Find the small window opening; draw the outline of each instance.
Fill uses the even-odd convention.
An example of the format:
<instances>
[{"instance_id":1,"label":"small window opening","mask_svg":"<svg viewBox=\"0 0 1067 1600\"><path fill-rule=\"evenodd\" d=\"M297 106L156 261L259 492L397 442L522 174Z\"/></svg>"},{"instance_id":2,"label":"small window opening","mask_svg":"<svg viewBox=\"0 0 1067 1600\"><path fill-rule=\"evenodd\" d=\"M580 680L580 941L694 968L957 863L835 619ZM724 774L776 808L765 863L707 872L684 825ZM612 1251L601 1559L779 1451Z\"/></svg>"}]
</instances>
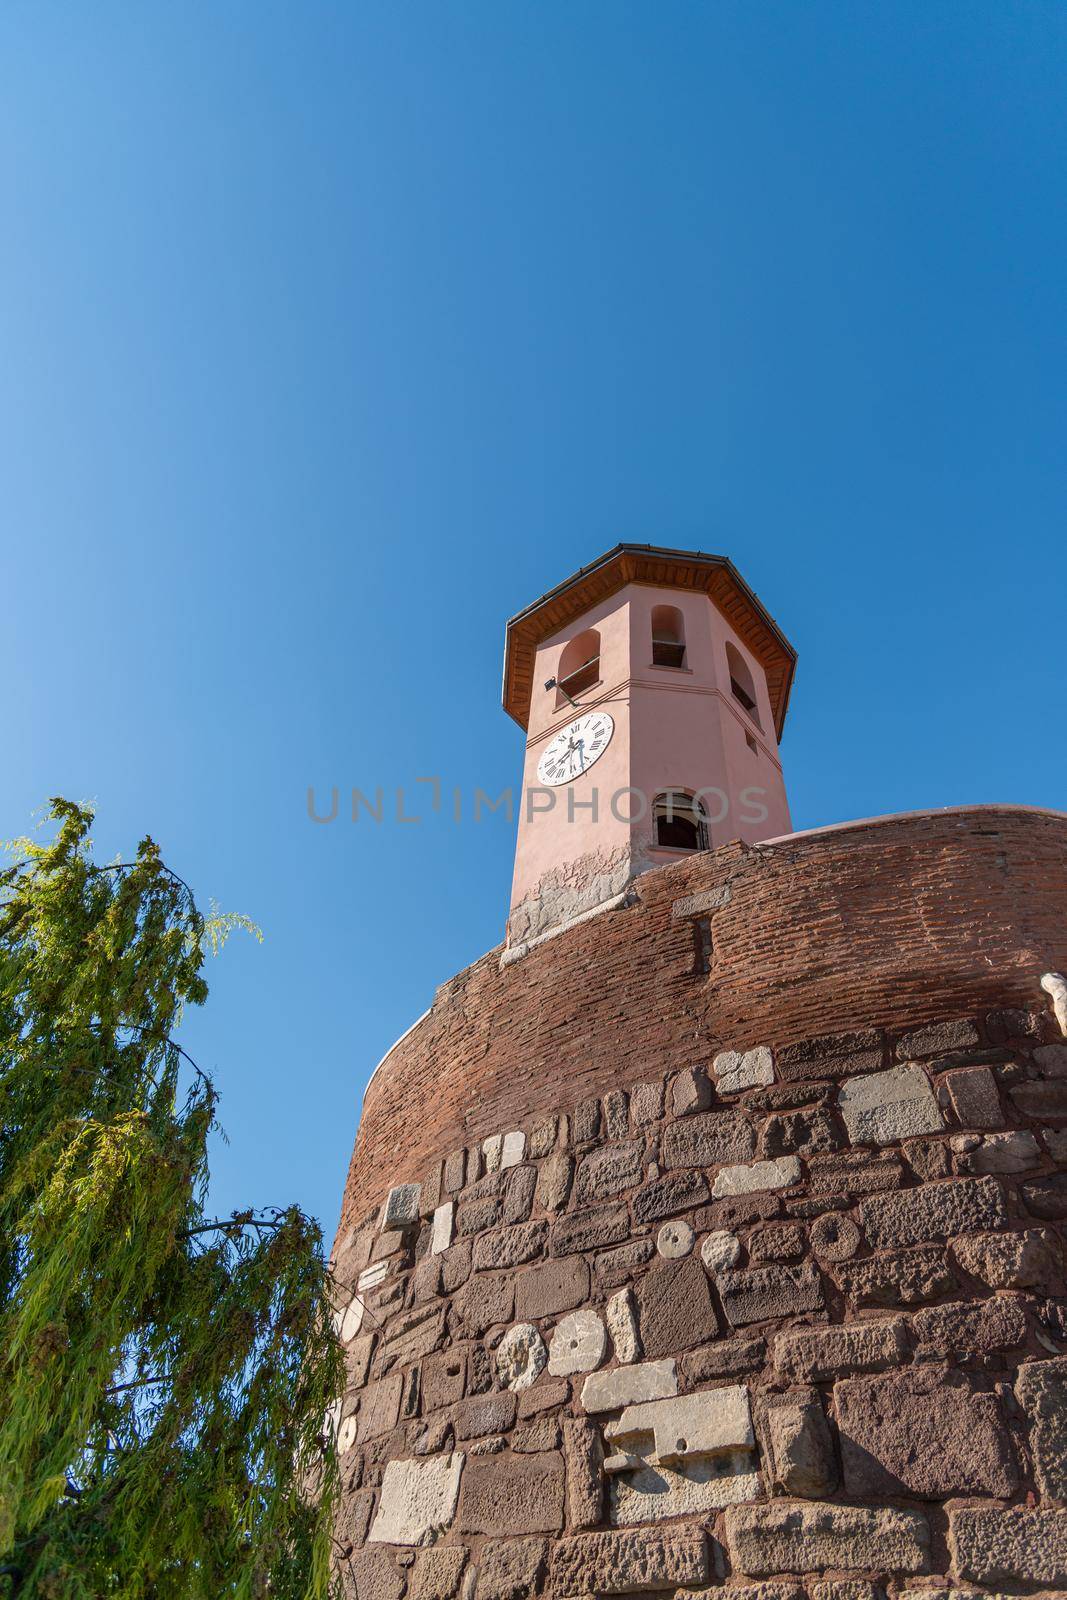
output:
<instances>
[{"instance_id":1,"label":"small window opening","mask_svg":"<svg viewBox=\"0 0 1067 1600\"><path fill-rule=\"evenodd\" d=\"M730 675L731 690L735 698L742 705L757 727L761 727L757 708L756 689L751 671L741 654L731 642L727 641L726 651Z\"/></svg>"},{"instance_id":2,"label":"small window opening","mask_svg":"<svg viewBox=\"0 0 1067 1600\"><path fill-rule=\"evenodd\" d=\"M753 754L758 754L758 744L754 737L746 731L745 733L745 737L748 747Z\"/></svg>"},{"instance_id":3,"label":"small window opening","mask_svg":"<svg viewBox=\"0 0 1067 1600\"><path fill-rule=\"evenodd\" d=\"M677 668L684 667L685 655L684 623L680 609L666 604L652 608L652 661L654 666Z\"/></svg>"},{"instance_id":4,"label":"small window opening","mask_svg":"<svg viewBox=\"0 0 1067 1600\"><path fill-rule=\"evenodd\" d=\"M713 954L713 944L710 918L696 918L693 925L694 935L694 971L697 975L710 973Z\"/></svg>"},{"instance_id":5,"label":"small window opening","mask_svg":"<svg viewBox=\"0 0 1067 1600\"><path fill-rule=\"evenodd\" d=\"M557 708L567 704L567 695L573 699L582 691L591 687L600 680L600 637L597 629L588 629L567 643L561 655L557 676Z\"/></svg>"},{"instance_id":6,"label":"small window opening","mask_svg":"<svg viewBox=\"0 0 1067 1600\"><path fill-rule=\"evenodd\" d=\"M668 791L656 797L653 808L655 843L659 846L697 851L708 849L707 817L700 804L684 791Z\"/></svg>"}]
</instances>

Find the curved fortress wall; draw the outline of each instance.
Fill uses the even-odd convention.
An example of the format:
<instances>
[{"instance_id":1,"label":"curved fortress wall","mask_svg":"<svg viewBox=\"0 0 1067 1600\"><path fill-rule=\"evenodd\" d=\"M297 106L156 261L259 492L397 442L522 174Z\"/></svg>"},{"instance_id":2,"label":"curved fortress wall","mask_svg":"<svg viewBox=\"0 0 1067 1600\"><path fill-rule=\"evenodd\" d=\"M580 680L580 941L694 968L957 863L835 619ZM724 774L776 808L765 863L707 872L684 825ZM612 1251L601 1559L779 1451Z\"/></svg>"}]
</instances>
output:
<instances>
[{"instance_id":1,"label":"curved fortress wall","mask_svg":"<svg viewBox=\"0 0 1067 1600\"><path fill-rule=\"evenodd\" d=\"M1042 973L1067 964L1067 818L994 807L858 825L754 848L728 847L639 878L633 904L564 933L507 966L496 951L441 990L432 1011L389 1056L369 1087L334 1257L350 1380L338 1436L346 1495L336 1537L346 1587L364 1600L555 1600L713 1588L742 1600L873 1600L882 1595L1067 1592L1067 1305L1062 1241L1067 1208L1067 1046L1039 984Z\"/></svg>"}]
</instances>

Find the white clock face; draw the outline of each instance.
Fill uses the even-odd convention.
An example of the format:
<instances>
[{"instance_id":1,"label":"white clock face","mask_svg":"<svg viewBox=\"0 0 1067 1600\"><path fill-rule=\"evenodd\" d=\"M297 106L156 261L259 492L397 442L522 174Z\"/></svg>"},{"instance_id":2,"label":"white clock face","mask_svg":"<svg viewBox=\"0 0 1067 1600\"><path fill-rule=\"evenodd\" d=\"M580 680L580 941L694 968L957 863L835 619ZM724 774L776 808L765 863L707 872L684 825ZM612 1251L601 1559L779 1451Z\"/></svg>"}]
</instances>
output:
<instances>
[{"instance_id":1,"label":"white clock face","mask_svg":"<svg viewBox=\"0 0 1067 1600\"><path fill-rule=\"evenodd\" d=\"M602 711L593 711L581 715L559 732L546 747L538 763L537 773L540 784L554 787L567 783L582 775L597 761L609 744L614 730L614 721L610 714Z\"/></svg>"}]
</instances>

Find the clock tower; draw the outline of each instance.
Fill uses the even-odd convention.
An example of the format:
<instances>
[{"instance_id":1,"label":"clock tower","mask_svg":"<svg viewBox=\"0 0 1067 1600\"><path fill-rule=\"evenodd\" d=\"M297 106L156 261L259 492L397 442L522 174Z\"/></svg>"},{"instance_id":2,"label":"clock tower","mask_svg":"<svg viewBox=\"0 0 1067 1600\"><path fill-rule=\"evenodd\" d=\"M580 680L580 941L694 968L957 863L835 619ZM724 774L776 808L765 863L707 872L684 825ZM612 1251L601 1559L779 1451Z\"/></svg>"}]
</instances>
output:
<instances>
[{"instance_id":1,"label":"clock tower","mask_svg":"<svg viewBox=\"0 0 1067 1600\"><path fill-rule=\"evenodd\" d=\"M585 917L620 902L632 877L643 871L738 838L750 843L787 834L791 826L778 748L796 659L791 646L726 557L622 543L519 612L507 625L502 704L528 735L506 953L512 956Z\"/></svg>"}]
</instances>

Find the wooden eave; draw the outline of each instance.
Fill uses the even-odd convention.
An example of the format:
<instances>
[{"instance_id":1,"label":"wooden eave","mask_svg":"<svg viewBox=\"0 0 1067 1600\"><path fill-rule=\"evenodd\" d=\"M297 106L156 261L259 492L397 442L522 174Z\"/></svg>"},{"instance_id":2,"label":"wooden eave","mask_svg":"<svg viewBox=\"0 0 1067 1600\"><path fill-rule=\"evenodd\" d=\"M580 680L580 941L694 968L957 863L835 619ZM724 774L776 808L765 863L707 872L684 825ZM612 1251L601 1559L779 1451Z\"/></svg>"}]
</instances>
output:
<instances>
[{"instance_id":1,"label":"wooden eave","mask_svg":"<svg viewBox=\"0 0 1067 1600\"><path fill-rule=\"evenodd\" d=\"M706 593L765 670L777 736L781 738L796 661L796 652L727 557L638 544L619 544L532 603L507 623L502 700L504 708L524 730L528 724L532 694L534 662L538 645L629 583L639 583Z\"/></svg>"}]
</instances>

